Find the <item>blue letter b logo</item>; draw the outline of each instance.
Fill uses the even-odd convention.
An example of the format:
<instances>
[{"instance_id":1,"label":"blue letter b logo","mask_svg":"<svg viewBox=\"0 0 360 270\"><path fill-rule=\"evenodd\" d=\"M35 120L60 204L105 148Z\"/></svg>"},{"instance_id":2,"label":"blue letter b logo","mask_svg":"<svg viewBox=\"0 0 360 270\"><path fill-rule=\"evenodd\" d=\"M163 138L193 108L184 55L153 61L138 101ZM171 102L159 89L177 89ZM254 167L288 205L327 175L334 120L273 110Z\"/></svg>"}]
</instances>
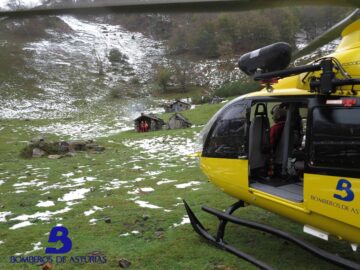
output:
<instances>
[{"instance_id":1,"label":"blue letter b logo","mask_svg":"<svg viewBox=\"0 0 360 270\"><path fill-rule=\"evenodd\" d=\"M55 248L46 247L45 252L47 254L61 254L66 253L70 251L72 247L72 242L70 238L68 236L68 232L67 228L60 226L55 226L57 227L53 227L50 233L49 237L48 242L57 243L55 242L61 241L63 245L60 249ZM62 234L58 235L58 233L59 232Z\"/></svg>"},{"instance_id":2,"label":"blue letter b logo","mask_svg":"<svg viewBox=\"0 0 360 270\"><path fill-rule=\"evenodd\" d=\"M344 179L340 179L337 184L336 189L336 190L341 191L345 191L346 193L345 197L338 194L334 194L334 198L349 202L353 200L354 198L354 193L351 189L352 185L350 181Z\"/></svg>"}]
</instances>

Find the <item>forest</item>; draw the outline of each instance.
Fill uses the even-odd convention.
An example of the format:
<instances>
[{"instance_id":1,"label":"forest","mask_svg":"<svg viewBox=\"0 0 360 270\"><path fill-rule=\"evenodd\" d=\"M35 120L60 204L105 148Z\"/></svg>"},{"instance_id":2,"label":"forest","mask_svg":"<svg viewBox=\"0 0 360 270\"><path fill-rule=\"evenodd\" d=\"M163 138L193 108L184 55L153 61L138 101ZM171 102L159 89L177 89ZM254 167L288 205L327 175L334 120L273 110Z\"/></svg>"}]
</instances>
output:
<instances>
[{"instance_id":1,"label":"forest","mask_svg":"<svg viewBox=\"0 0 360 270\"><path fill-rule=\"evenodd\" d=\"M221 58L231 57L275 42L282 41L288 42L294 47L300 43L310 41L342 19L351 10L347 8L321 7L306 6L302 7L271 9L247 12L217 13L151 15L147 14L125 15L110 15L105 19L113 23L119 23L132 31L140 31L154 38L167 40L168 45L168 53L175 55L188 55L203 58Z\"/></svg>"}]
</instances>

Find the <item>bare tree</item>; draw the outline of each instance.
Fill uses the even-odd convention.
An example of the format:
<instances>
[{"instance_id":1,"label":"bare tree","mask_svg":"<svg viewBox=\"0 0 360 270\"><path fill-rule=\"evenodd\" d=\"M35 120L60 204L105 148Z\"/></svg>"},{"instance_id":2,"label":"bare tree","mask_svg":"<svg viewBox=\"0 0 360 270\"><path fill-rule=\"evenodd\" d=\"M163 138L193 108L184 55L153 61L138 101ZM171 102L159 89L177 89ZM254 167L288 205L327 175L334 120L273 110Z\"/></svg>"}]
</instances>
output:
<instances>
[{"instance_id":1,"label":"bare tree","mask_svg":"<svg viewBox=\"0 0 360 270\"><path fill-rule=\"evenodd\" d=\"M189 84L191 80L192 76L192 70L193 66L191 62L187 60L178 60L173 63L174 73L174 75L181 88L182 92L186 92L186 88Z\"/></svg>"}]
</instances>

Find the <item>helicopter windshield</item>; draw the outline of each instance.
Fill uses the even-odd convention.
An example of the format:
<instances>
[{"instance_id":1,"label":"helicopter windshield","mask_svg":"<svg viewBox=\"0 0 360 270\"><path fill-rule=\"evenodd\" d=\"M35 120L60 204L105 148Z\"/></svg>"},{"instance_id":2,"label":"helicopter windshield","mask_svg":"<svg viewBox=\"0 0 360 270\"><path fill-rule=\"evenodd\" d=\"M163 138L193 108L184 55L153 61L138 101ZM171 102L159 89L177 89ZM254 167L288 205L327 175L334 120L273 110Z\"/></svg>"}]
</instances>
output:
<instances>
[{"instance_id":1,"label":"helicopter windshield","mask_svg":"<svg viewBox=\"0 0 360 270\"><path fill-rule=\"evenodd\" d=\"M206 139L203 151L203 156L209 157L226 158L238 158L246 155L245 145L246 135L246 124L247 120L246 115L247 111L244 102L240 101L231 104L231 106L227 106L216 118L212 125L210 132Z\"/></svg>"},{"instance_id":2,"label":"helicopter windshield","mask_svg":"<svg viewBox=\"0 0 360 270\"><path fill-rule=\"evenodd\" d=\"M199 135L199 142L202 148L198 150L202 151L209 133L212 127L221 114L230 106L242 99L242 97L240 97L233 100L228 103L221 109L215 113L212 117L207 123L201 131Z\"/></svg>"}]
</instances>

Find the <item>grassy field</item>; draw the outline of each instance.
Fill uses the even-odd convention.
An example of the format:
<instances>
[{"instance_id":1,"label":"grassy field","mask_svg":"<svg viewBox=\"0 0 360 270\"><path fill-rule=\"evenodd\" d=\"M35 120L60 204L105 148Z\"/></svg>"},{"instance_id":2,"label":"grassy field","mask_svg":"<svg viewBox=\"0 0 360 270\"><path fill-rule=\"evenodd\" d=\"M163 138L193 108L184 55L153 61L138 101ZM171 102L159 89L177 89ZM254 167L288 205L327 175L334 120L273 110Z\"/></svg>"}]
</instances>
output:
<instances>
[{"instance_id":1,"label":"grassy field","mask_svg":"<svg viewBox=\"0 0 360 270\"><path fill-rule=\"evenodd\" d=\"M45 120L31 121L10 120L0 121L0 269L40 269L36 264L10 264L10 257L15 254L25 256L45 256L45 247L54 247L54 243L47 243L51 228L59 223L68 228L73 247L66 257L97 255L106 257L107 262L103 264L74 263L54 264L52 269L119 269L119 260L125 259L131 262L130 269L227 269L257 269L246 262L215 248L198 237L186 220L182 199L187 200L206 227L212 230L216 229L217 219L200 212L200 206L206 204L223 210L236 200L224 194L208 182L197 166L197 160L187 154L192 152L200 128L222 105L205 105L184 113L197 127L184 130L167 130L141 134L130 131L104 138L97 138L97 143L107 148L103 153L80 153L75 156L53 160L46 158L22 159L19 155L26 142L38 134L29 130L29 126L44 124ZM252 230L229 225L226 238L232 244L279 269L338 269L289 243L269 235ZM326 242L303 234L301 226L274 214L249 205L235 214L240 216L277 227L337 254L359 261L358 252L353 254L348 244L334 239Z\"/></svg>"}]
</instances>

